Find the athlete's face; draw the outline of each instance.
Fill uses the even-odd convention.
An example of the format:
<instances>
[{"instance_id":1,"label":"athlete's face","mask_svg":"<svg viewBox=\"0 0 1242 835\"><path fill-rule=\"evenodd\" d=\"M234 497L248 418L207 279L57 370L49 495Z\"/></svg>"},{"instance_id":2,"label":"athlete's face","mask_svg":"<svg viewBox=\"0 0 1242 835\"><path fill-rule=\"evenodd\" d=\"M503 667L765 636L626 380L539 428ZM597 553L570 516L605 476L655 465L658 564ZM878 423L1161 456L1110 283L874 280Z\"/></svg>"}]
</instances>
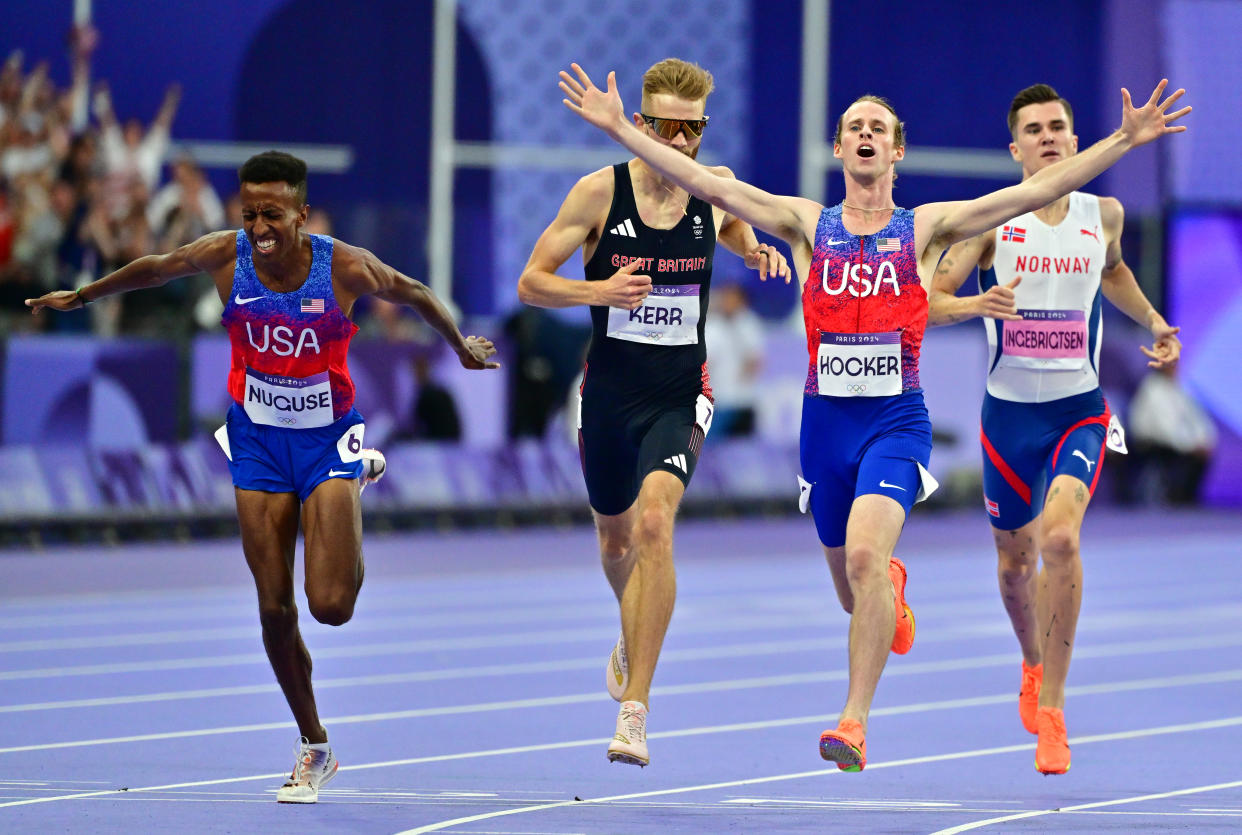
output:
<instances>
[{"instance_id":1,"label":"athlete's face","mask_svg":"<svg viewBox=\"0 0 1242 835\"><path fill-rule=\"evenodd\" d=\"M894 133L896 118L889 110L876 102L863 101L853 104L843 117L840 142L834 145L834 157L842 160L844 167L849 174L861 179L875 179L890 171L895 162L904 158L904 147L894 147Z\"/></svg>"},{"instance_id":2,"label":"athlete's face","mask_svg":"<svg viewBox=\"0 0 1242 835\"><path fill-rule=\"evenodd\" d=\"M306 222L308 205L300 203L294 187L284 182L243 183L240 189L241 211L244 230L251 244L255 257L262 260L270 260L279 258L298 246L300 229Z\"/></svg>"},{"instance_id":3,"label":"athlete's face","mask_svg":"<svg viewBox=\"0 0 1242 835\"><path fill-rule=\"evenodd\" d=\"M651 129L646 122L643 115L666 119L700 120L704 118L705 108L705 99L694 101L684 99L668 93L657 93L644 96L642 114L637 113L633 116L635 125L658 142L674 148L692 159L696 157L700 147L702 137L693 135L689 129L682 129L671 139L666 139Z\"/></svg>"},{"instance_id":4,"label":"athlete's face","mask_svg":"<svg viewBox=\"0 0 1242 835\"><path fill-rule=\"evenodd\" d=\"M1014 159L1022 165L1024 176L1029 176L1046 167L1075 154L1077 150L1077 138L1072 132L1072 123L1063 105L1058 101L1029 104L1018 111L1013 141L1009 146Z\"/></svg>"}]
</instances>

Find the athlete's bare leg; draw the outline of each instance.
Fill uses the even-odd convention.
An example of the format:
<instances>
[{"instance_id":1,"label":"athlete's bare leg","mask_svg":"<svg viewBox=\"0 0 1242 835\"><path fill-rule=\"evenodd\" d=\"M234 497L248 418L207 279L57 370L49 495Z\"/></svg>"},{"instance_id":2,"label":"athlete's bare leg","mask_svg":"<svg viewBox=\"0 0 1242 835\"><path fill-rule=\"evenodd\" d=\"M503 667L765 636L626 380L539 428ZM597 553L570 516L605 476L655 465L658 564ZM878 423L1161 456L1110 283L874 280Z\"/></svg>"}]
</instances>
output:
<instances>
[{"instance_id":1,"label":"athlete's bare leg","mask_svg":"<svg viewBox=\"0 0 1242 835\"><path fill-rule=\"evenodd\" d=\"M866 730L870 706L881 674L889 655L895 630L894 594L888 567L905 520L905 511L899 503L886 496L871 494L855 498L848 520L845 546L824 549L843 608L851 614L849 637L849 687L846 704L840 715L841 720L854 719Z\"/></svg>"},{"instance_id":2,"label":"athlete's bare leg","mask_svg":"<svg viewBox=\"0 0 1242 835\"><path fill-rule=\"evenodd\" d=\"M676 592L676 580L673 562L672 537L675 515L684 490L682 482L670 472L659 470L647 474L633 509L633 566L621 600L621 619L628 657L629 679L621 700L637 701L649 706L649 693L656 664L674 607Z\"/></svg>"},{"instance_id":3,"label":"athlete's bare leg","mask_svg":"<svg viewBox=\"0 0 1242 835\"><path fill-rule=\"evenodd\" d=\"M1044 676L1040 694L1039 706L1064 709L1064 689L1071 658L1082 597L1082 567L1079 547L1081 526L1091 496L1086 484L1074 476L1060 475L1053 480L1045 502L1041 535L1045 579L1041 581L1040 596L1046 604L1048 614L1042 625Z\"/></svg>"},{"instance_id":4,"label":"athlete's bare leg","mask_svg":"<svg viewBox=\"0 0 1242 835\"><path fill-rule=\"evenodd\" d=\"M302 527L305 540L305 589L311 614L321 623L335 626L344 624L351 619L363 579L362 534L361 508L357 481L348 479L328 479L316 486L304 503L302 513Z\"/></svg>"},{"instance_id":5,"label":"athlete's bare leg","mask_svg":"<svg viewBox=\"0 0 1242 835\"><path fill-rule=\"evenodd\" d=\"M992 529L998 555L998 582L1003 604L1028 666L1034 667L1043 662L1043 632L1041 628L1043 609L1038 591L1042 584L1039 564L1041 517L1037 517L1020 528L1011 531Z\"/></svg>"},{"instance_id":6,"label":"athlete's bare leg","mask_svg":"<svg viewBox=\"0 0 1242 835\"><path fill-rule=\"evenodd\" d=\"M293 568L299 521L299 503L295 494L234 489L245 557L255 581L264 646L273 670L294 716L301 735L313 743L327 742L327 734L319 720L311 684L312 661L299 632L293 589Z\"/></svg>"},{"instance_id":7,"label":"athlete's bare leg","mask_svg":"<svg viewBox=\"0 0 1242 835\"><path fill-rule=\"evenodd\" d=\"M635 561L632 546L636 503L621 514L613 515L604 515L593 511L600 547L601 561L605 575L619 604L620 604Z\"/></svg>"}]
</instances>

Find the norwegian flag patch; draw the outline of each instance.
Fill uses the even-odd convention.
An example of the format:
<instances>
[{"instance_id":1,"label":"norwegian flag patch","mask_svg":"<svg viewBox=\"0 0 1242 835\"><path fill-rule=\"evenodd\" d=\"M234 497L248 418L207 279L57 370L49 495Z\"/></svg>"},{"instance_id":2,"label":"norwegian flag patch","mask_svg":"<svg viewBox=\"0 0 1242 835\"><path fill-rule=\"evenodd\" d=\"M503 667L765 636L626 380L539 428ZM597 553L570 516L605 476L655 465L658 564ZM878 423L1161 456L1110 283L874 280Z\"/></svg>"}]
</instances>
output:
<instances>
[{"instance_id":1,"label":"norwegian flag patch","mask_svg":"<svg viewBox=\"0 0 1242 835\"><path fill-rule=\"evenodd\" d=\"M1000 516L998 503L990 499L985 496L985 504L987 511L991 516L996 517Z\"/></svg>"},{"instance_id":2,"label":"norwegian flag patch","mask_svg":"<svg viewBox=\"0 0 1242 835\"><path fill-rule=\"evenodd\" d=\"M1023 228L1009 225L1005 225L1002 231L1002 241L1011 241L1015 243L1024 243L1027 231Z\"/></svg>"}]
</instances>

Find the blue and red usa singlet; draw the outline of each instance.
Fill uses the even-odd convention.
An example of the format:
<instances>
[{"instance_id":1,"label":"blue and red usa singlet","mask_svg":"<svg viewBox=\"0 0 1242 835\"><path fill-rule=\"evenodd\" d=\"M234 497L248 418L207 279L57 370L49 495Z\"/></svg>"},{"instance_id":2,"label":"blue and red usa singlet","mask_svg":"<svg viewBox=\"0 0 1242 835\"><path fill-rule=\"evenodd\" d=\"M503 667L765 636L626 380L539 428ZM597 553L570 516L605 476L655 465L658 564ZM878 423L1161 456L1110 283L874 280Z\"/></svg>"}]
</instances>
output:
<instances>
[{"instance_id":1,"label":"blue and red usa singlet","mask_svg":"<svg viewBox=\"0 0 1242 835\"><path fill-rule=\"evenodd\" d=\"M311 235L312 261L307 279L299 289L286 293L273 292L259 281L253 265L251 244L242 229L236 236L236 264L231 295L223 310L222 321L229 334L233 351L227 389L253 423L292 429L327 427L352 410L355 390L346 363L349 342L358 328L337 305L332 283L333 239L327 236Z\"/></svg>"},{"instance_id":2,"label":"blue and red usa singlet","mask_svg":"<svg viewBox=\"0 0 1242 835\"><path fill-rule=\"evenodd\" d=\"M810 272L801 294L808 341L809 365L805 388L807 395L887 397L919 388L918 361L928 313L927 295L918 276L914 237L914 212L903 208L894 209L889 224L875 234L857 237L844 229L841 204L822 210L816 233Z\"/></svg>"}]
</instances>

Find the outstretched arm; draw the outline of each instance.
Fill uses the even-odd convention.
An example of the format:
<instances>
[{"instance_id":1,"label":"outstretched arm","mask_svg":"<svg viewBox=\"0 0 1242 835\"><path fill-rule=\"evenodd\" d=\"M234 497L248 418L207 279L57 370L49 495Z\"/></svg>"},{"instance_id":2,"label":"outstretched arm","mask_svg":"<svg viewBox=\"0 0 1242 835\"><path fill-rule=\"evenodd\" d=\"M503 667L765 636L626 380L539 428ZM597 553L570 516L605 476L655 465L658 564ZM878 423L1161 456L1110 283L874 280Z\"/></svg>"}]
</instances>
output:
<instances>
[{"instance_id":1,"label":"outstretched arm","mask_svg":"<svg viewBox=\"0 0 1242 835\"><path fill-rule=\"evenodd\" d=\"M463 367L474 370L499 368L499 363L487 360L497 352L493 343L484 337L463 336L446 307L426 285L399 272L381 261L369 251L337 241L334 245L333 274L344 286L354 299L364 295L373 295L386 301L411 307L434 329L441 335L458 356Z\"/></svg>"},{"instance_id":2,"label":"outstretched arm","mask_svg":"<svg viewBox=\"0 0 1242 835\"><path fill-rule=\"evenodd\" d=\"M606 92L597 88L579 65L575 63L570 65L576 76L560 71L560 87L567 96L562 102L588 122L598 127L665 177L704 200L795 247L810 247L821 206L812 201L791 197L776 196L736 179L721 177L673 148L664 146L645 134L625 118L613 71L609 73Z\"/></svg>"},{"instance_id":3,"label":"outstretched arm","mask_svg":"<svg viewBox=\"0 0 1242 835\"><path fill-rule=\"evenodd\" d=\"M222 231L208 234L165 255L150 255L138 258L120 269L75 291L56 291L24 302L36 312L45 307L62 311L77 309L102 297L144 288L160 286L176 278L203 273L216 274L235 259L235 231Z\"/></svg>"},{"instance_id":4,"label":"outstretched arm","mask_svg":"<svg viewBox=\"0 0 1242 835\"><path fill-rule=\"evenodd\" d=\"M1170 124L1191 111L1189 105L1171 113L1167 109L1185 94L1182 88L1160 101L1168 82L1165 78L1158 84L1147 102L1140 108L1134 108L1128 90L1122 89L1123 108L1121 128L1083 152L1043 169L1021 183L969 201L931 204L920 207L916 215L916 238L920 239L919 253L940 252L957 242L979 234L1023 213L1043 207L1083 185L1107 169L1131 149L1148 143L1168 134L1186 131L1186 126Z\"/></svg>"},{"instance_id":5,"label":"outstretched arm","mask_svg":"<svg viewBox=\"0 0 1242 835\"><path fill-rule=\"evenodd\" d=\"M751 225L740 219L726 215L718 236L718 242L735 254L742 257L747 268L757 271L761 281L766 281L768 277L782 278L787 285L790 281L791 273L787 258L775 246L759 242Z\"/></svg>"},{"instance_id":6,"label":"outstretched arm","mask_svg":"<svg viewBox=\"0 0 1242 835\"><path fill-rule=\"evenodd\" d=\"M1143 293L1130 269L1122 257L1121 236L1124 223L1124 208L1115 198L1101 198L1101 214L1107 241L1106 257L1101 279L1101 289L1106 298L1131 319L1149 330L1153 339L1152 349L1140 345L1140 350L1149 358L1148 367L1157 368L1177 362L1180 356L1181 343L1177 336L1181 328L1170 326Z\"/></svg>"}]
</instances>

